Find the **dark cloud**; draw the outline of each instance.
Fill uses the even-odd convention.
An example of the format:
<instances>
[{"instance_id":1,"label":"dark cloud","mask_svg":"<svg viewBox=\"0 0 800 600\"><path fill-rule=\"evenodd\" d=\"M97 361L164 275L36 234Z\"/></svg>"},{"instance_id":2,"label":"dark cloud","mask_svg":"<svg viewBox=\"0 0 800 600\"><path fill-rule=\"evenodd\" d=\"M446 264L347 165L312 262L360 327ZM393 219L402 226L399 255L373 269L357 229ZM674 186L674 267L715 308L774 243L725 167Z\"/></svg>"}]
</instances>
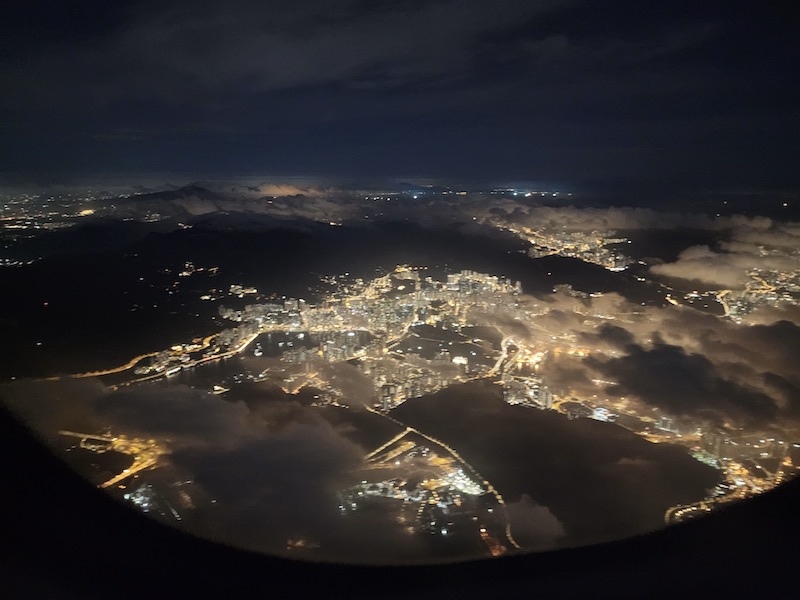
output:
<instances>
[{"instance_id":1,"label":"dark cloud","mask_svg":"<svg viewBox=\"0 0 800 600\"><path fill-rule=\"evenodd\" d=\"M347 484L346 473L360 465L364 454L361 448L344 439L327 424L320 421L313 424L293 423L276 433L243 440L235 447L223 451L208 445L174 451L171 458L175 465L193 474L194 481L208 494L220 502L221 523L214 524L224 532L222 541L260 550L282 552L289 537L307 537L314 541L324 537L327 542L339 530L341 518L335 493Z\"/></svg>"},{"instance_id":2,"label":"dark cloud","mask_svg":"<svg viewBox=\"0 0 800 600\"><path fill-rule=\"evenodd\" d=\"M595 348L601 343L608 346L620 348L630 345L634 342L634 337L632 333L625 328L607 323L602 323L596 332L581 332L580 336L583 341Z\"/></svg>"},{"instance_id":3,"label":"dark cloud","mask_svg":"<svg viewBox=\"0 0 800 600\"><path fill-rule=\"evenodd\" d=\"M596 312L618 317L609 321L586 319L567 322L561 314L562 329L548 324L556 334L574 336L588 357L562 352L551 353L542 367L542 375L557 394L586 398L621 397L637 399L668 412L740 424L793 426L797 423L798 403L796 390L800 388L796 359L800 350L800 325L784 317L795 315L793 310L761 311L752 325L740 325L729 319L685 307L641 307L621 299L608 299L604 296L588 299L588 306L579 309L589 314ZM607 386L608 381L619 382L618 386ZM546 314L540 322L548 323Z\"/></svg>"},{"instance_id":4,"label":"dark cloud","mask_svg":"<svg viewBox=\"0 0 800 600\"><path fill-rule=\"evenodd\" d=\"M208 446L223 447L238 443L243 434L249 434L247 418L249 412L244 404L223 402L216 396L204 390L196 390L185 386L163 387L156 384L151 386L138 386L133 389L106 395L98 399L94 405L97 416L107 422L116 430L146 437L156 437L169 440L171 446Z\"/></svg>"},{"instance_id":5,"label":"dark cloud","mask_svg":"<svg viewBox=\"0 0 800 600\"><path fill-rule=\"evenodd\" d=\"M762 372L760 375L765 385L772 389L777 394L781 401L781 405L789 408L788 412L796 416L800 411L800 381L796 377L790 380L785 377L769 372Z\"/></svg>"},{"instance_id":6,"label":"dark cloud","mask_svg":"<svg viewBox=\"0 0 800 600\"><path fill-rule=\"evenodd\" d=\"M591 380L595 373L582 362L580 357L568 355L556 355L548 357L543 372L549 385L554 392L565 397L572 394L582 397L591 397L596 391L596 387Z\"/></svg>"},{"instance_id":7,"label":"dark cloud","mask_svg":"<svg viewBox=\"0 0 800 600\"><path fill-rule=\"evenodd\" d=\"M152 477L172 483L169 475L158 475L161 471L194 480L195 494L218 502L204 505L191 514L185 524L188 531L227 543L273 553L284 553L287 538L305 537L324 544L316 558L357 561L365 556L369 539L382 538L388 552L388 539L404 539L389 533L395 526L386 510L373 517L374 534L364 537L350 530L338 510L337 491L352 484L350 472L361 466L365 450L346 438L342 429L334 427L317 412L280 391L262 386L239 386L240 401L227 401L206 391L183 386L143 385L111 393L95 379L28 382L5 383L0 391L1 400L48 440L55 441L60 428L92 433L107 430L115 434L157 439L169 453L161 459L163 468ZM410 541L375 559L411 560L425 553Z\"/></svg>"},{"instance_id":8,"label":"dark cloud","mask_svg":"<svg viewBox=\"0 0 800 600\"><path fill-rule=\"evenodd\" d=\"M496 328L504 335L515 337L521 340L529 340L531 337L531 330L525 323L514 317L502 308L498 308L497 310L491 313L479 313L475 310L471 317L482 323Z\"/></svg>"},{"instance_id":9,"label":"dark cloud","mask_svg":"<svg viewBox=\"0 0 800 600\"><path fill-rule=\"evenodd\" d=\"M763 370L773 369L786 374L796 373L796 359L800 350L800 326L784 319L770 324L739 327L731 323L717 324L704 332L700 340L704 352L716 360L737 356L745 358L748 363Z\"/></svg>"},{"instance_id":10,"label":"dark cloud","mask_svg":"<svg viewBox=\"0 0 800 600\"><path fill-rule=\"evenodd\" d=\"M459 79L469 67L477 38L502 31L566 2L549 1L531 2L508 0L500 7L489 7L481 3L429 2L390 4L365 3L349 0L328 0L311 4L276 1L266 3L238 0L227 4L184 2L145 5L109 15L119 25L102 36L78 21L77 27L85 33L81 44L62 39L51 45L37 45L36 62L29 55L27 65L66 84L68 92L103 103L131 97L154 98L178 104L195 98L197 94L251 93L341 82L356 87L395 87L431 79ZM44 101L33 73L23 82L17 102L29 92ZM78 60L84 64L81 70L76 69Z\"/></svg>"},{"instance_id":11,"label":"dark cloud","mask_svg":"<svg viewBox=\"0 0 800 600\"><path fill-rule=\"evenodd\" d=\"M555 547L559 539L563 537L565 533L563 525L547 507L536 504L529 495L523 494L518 501L505 504L515 540L525 548L532 551L539 549L549 549Z\"/></svg>"},{"instance_id":12,"label":"dark cloud","mask_svg":"<svg viewBox=\"0 0 800 600\"><path fill-rule=\"evenodd\" d=\"M738 422L765 424L774 420L778 412L775 402L769 397L757 390L735 383L720 376L713 362L701 355L688 353L681 347L656 342L649 350L637 345L628 346L624 357L603 359L594 357L587 357L584 362L617 384L608 388L609 392L625 396L633 396L672 414L708 418L719 422L728 419Z\"/></svg>"},{"instance_id":13,"label":"dark cloud","mask_svg":"<svg viewBox=\"0 0 800 600\"><path fill-rule=\"evenodd\" d=\"M630 0L605 3L602 9L582 0L429 1L384 3L338 0L311 3L241 0L224 3L181 2L75 3L68 8L33 1L9 10L0 27L4 39L0 83L9 92L0 99L0 123L15 148L0 155L13 170L81 171L87 159L103 171L189 170L326 172L365 175L414 174L594 181L725 181L726 176L738 180L796 182L789 157L798 137L792 122L798 89L784 71L797 55L788 21L772 7L753 13L741 2L728 3L725 11L706 11L695 3L679 2L669 10L646 11Z\"/></svg>"},{"instance_id":14,"label":"dark cloud","mask_svg":"<svg viewBox=\"0 0 800 600\"><path fill-rule=\"evenodd\" d=\"M16 413L40 435L47 439L55 438L59 429L82 431L99 430L107 424L97 416L92 404L106 393L106 388L95 379L68 379L41 381L23 380L0 384L0 400Z\"/></svg>"}]
</instances>

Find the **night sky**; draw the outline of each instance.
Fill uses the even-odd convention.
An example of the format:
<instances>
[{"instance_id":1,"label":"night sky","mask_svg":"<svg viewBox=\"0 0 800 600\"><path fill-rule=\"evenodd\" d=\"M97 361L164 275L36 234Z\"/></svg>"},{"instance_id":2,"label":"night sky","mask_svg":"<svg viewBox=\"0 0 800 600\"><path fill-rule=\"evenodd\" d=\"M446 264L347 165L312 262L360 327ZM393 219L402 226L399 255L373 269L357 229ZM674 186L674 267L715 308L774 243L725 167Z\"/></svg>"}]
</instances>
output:
<instances>
[{"instance_id":1,"label":"night sky","mask_svg":"<svg viewBox=\"0 0 800 600\"><path fill-rule=\"evenodd\" d=\"M114 174L176 173L294 175L377 178L409 176L493 181L548 181L568 185L630 185L799 191L800 80L797 76L800 11L769 2L506 0L324 0L311 3L288 0L211 2L203 0L116 2L101 1L47 2L34 0L5 2L0 13L0 160L6 180Z\"/></svg>"}]
</instances>

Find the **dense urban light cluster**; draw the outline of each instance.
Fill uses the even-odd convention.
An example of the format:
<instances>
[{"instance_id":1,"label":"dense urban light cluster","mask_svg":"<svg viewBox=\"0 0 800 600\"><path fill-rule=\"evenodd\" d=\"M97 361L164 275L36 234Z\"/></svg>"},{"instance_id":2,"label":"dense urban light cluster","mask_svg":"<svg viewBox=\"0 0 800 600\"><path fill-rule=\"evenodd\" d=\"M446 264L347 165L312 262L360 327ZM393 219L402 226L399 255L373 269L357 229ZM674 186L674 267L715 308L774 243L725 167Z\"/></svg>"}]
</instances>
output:
<instances>
[{"instance_id":1,"label":"dense urban light cluster","mask_svg":"<svg viewBox=\"0 0 800 600\"><path fill-rule=\"evenodd\" d=\"M302 524L312 512L335 510L327 528L358 528L381 519L386 556L406 552L401 560L441 551L443 556L491 556L579 543L582 538L559 520L558 511L517 492L510 503L497 488L510 483L490 458L446 428L462 419L457 409L428 431L424 411L474 389L501 400L519 422L535 414L577 423L593 422L607 431L677 450L707 486L650 509L647 524L631 525L631 532L692 519L792 479L800 463L789 372L764 361L759 373L727 366L742 358L739 339L746 327L767 334L788 328L800 302L800 269L793 225L734 216L676 215L638 209L583 209L539 204L540 192L508 189L462 193L447 188L371 194L330 192L292 203L286 198L261 198L238 187L231 196L194 187L165 195L139 192L100 205L88 193L60 200L63 213L51 210L56 197L7 200L3 217L10 225L3 233L8 274L37 264L48 266L47 246L36 246L43 221L49 230L82 231L81 219L102 228L105 218L143 227L121 258L145 265L132 268L120 309L146 320L185 314L205 321L184 339L144 351L118 364L40 380L61 387L67 382L97 382L87 410L102 427L87 421L86 434L66 428L46 433L81 442L66 449L79 459L81 453L96 454L97 485L155 518L201 533L225 511L270 509L259 490L241 509L195 455L212 464L230 452L248 455L251 440L272 443L313 423L314 436L333 436L337 462L322 477L300 467L285 494L300 494L313 508L302 506L262 542L241 542L248 547L322 557L339 543ZM260 270L238 270L223 254L152 252L147 246L235 234L240 227L256 227L253 241L278 233L279 245L329 236L366 236L409 222L414 208L425 206L424 218L453 223L457 244L450 259L388 264L377 251L373 267L354 259L351 270L303 274L303 286L290 279L278 284L262 282ZM702 231L710 246L685 244L671 256L650 256L640 248L643 231ZM498 244L497 272L465 268L461 256L484 244ZM621 454L612 467L621 473L656 469L644 449ZM262 224L213 222L226 207L250 205ZM210 448L195 421L222 411L210 428L231 427ZM436 225L401 225L417 238L401 254L439 233ZM727 358L705 351L721 335L738 354ZM685 371L688 384L674 393L661 390ZM704 328L696 340L678 322ZM268 466L264 472L294 474L289 466ZM56 294L38 310L49 311L60 302ZM316 445L299 441L300 457ZM573 196L545 193L553 203ZM404 548L425 539L431 548ZM331 252L345 242L321 242Z\"/></svg>"}]
</instances>

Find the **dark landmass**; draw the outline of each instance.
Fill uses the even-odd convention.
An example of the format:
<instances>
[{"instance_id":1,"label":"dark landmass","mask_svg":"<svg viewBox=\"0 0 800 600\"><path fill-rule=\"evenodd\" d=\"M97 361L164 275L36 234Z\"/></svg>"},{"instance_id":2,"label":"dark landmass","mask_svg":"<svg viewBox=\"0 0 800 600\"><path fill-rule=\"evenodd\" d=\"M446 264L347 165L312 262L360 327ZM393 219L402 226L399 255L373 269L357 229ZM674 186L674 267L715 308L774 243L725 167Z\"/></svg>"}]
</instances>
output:
<instances>
[{"instance_id":1,"label":"dark landmass","mask_svg":"<svg viewBox=\"0 0 800 600\"><path fill-rule=\"evenodd\" d=\"M100 485L130 466L134 462L131 456L111 450L99 453L77 447L65 449L59 454L70 467L81 476L86 478L91 484ZM79 441L73 438L74 443Z\"/></svg>"},{"instance_id":2,"label":"dark landmass","mask_svg":"<svg viewBox=\"0 0 800 600\"><path fill-rule=\"evenodd\" d=\"M13 256L21 260L30 260L45 257L77 258L87 255L118 252L144 239L152 232L166 233L175 229L176 224L171 221L165 221L150 223L99 218L88 218L75 225L65 229L60 229L17 240L6 252L12 252Z\"/></svg>"},{"instance_id":3,"label":"dark landmass","mask_svg":"<svg viewBox=\"0 0 800 600\"><path fill-rule=\"evenodd\" d=\"M153 232L120 250L90 253L83 257L55 256L3 273L4 286L15 293L0 295L0 312L7 346L15 349L0 366L0 379L89 371L116 366L139 354L163 349L173 344L208 335L228 326L216 316L219 305L235 306L255 300L226 297L214 303L198 299L212 288L226 292L234 282L277 294L314 300L313 289L320 275L345 273L366 278L393 269L397 264L430 265L430 274L441 277L445 271L468 269L503 275L522 282L525 293L543 296L551 294L553 285L566 282L583 291L616 291L634 302L663 302L655 287L638 282L629 274L613 272L575 259L552 256L534 260L520 253L521 242L513 238L464 233L455 228L438 230L407 223L389 223L365 227L333 227L303 222L255 231L230 230L209 220L204 227L166 232ZM204 271L185 278L177 276L188 260L198 267L220 267L217 275Z\"/></svg>"},{"instance_id":4,"label":"dark landmass","mask_svg":"<svg viewBox=\"0 0 800 600\"><path fill-rule=\"evenodd\" d=\"M665 262L674 262L683 250L692 246L705 245L714 248L721 238L720 232L707 229L638 229L636 230L619 230L615 233L620 237L628 238L630 243L619 244L615 245L621 252L637 260L649 260L651 263L653 259Z\"/></svg>"}]
</instances>

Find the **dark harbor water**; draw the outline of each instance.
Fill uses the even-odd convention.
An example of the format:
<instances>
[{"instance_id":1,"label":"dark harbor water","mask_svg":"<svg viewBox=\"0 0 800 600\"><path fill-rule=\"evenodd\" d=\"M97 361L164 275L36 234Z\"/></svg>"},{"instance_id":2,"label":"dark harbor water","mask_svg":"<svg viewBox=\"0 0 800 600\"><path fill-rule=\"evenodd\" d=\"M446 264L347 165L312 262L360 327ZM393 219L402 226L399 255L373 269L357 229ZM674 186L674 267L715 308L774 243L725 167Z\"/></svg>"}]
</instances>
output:
<instances>
[{"instance_id":1,"label":"dark harbor water","mask_svg":"<svg viewBox=\"0 0 800 600\"><path fill-rule=\"evenodd\" d=\"M664 527L664 513L672 505L697 501L706 496L706 492L720 481L720 472L691 458L685 448L667 444L653 444L614 424L585 419L572 420L553 412L508 405L502 399L502 389L490 383L479 382L450 387L432 396L409 400L393 411L392 416L450 444L502 493L507 502L514 503L526 496L539 505L546 506L563 526L566 534L561 543L570 546L618 539Z\"/></svg>"}]
</instances>

